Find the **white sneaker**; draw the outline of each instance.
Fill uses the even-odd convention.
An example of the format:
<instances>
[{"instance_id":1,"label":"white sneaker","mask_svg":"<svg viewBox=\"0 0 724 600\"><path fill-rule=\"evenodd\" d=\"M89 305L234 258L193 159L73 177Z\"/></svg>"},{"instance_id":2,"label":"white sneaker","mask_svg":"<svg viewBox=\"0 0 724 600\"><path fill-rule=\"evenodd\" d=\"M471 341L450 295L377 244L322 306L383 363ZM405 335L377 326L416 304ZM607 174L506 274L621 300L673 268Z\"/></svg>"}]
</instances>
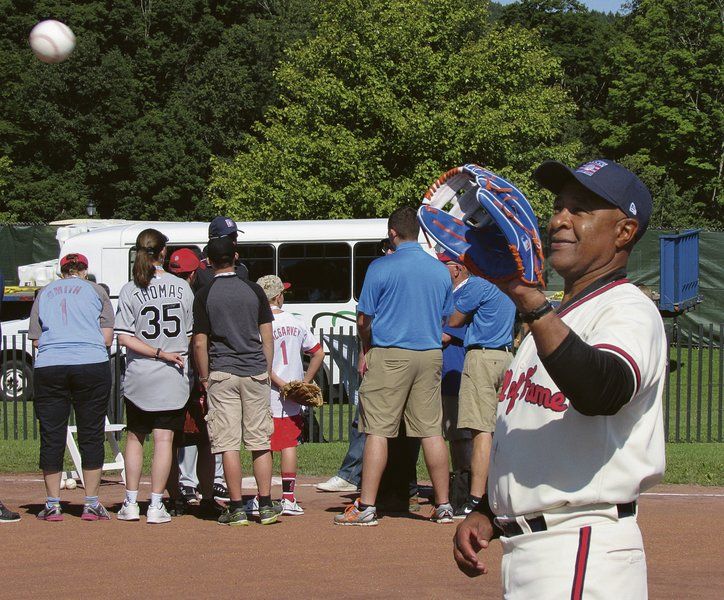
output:
<instances>
[{"instance_id":1,"label":"white sneaker","mask_svg":"<svg viewBox=\"0 0 724 600\"><path fill-rule=\"evenodd\" d=\"M140 520L140 509L138 503L130 503L125 499L121 508L117 513L117 517L119 520L130 521L136 521Z\"/></svg>"},{"instance_id":2,"label":"white sneaker","mask_svg":"<svg viewBox=\"0 0 724 600\"><path fill-rule=\"evenodd\" d=\"M282 497L281 503L282 509L282 515L290 515L294 516L299 515L303 515L304 511L302 507L298 504L297 500L291 501Z\"/></svg>"},{"instance_id":3,"label":"white sneaker","mask_svg":"<svg viewBox=\"0 0 724 600\"><path fill-rule=\"evenodd\" d=\"M156 507L149 505L147 512L147 523L151 524L155 524L166 523L171 521L171 517L162 503L160 506Z\"/></svg>"},{"instance_id":4,"label":"white sneaker","mask_svg":"<svg viewBox=\"0 0 724 600\"><path fill-rule=\"evenodd\" d=\"M247 515L253 515L257 516L259 513L259 501L257 495L255 497L249 500L245 505L244 509Z\"/></svg>"},{"instance_id":5,"label":"white sneaker","mask_svg":"<svg viewBox=\"0 0 724 600\"><path fill-rule=\"evenodd\" d=\"M354 492L358 490L357 486L335 475L325 482L316 485L316 489L320 491L331 492Z\"/></svg>"}]
</instances>

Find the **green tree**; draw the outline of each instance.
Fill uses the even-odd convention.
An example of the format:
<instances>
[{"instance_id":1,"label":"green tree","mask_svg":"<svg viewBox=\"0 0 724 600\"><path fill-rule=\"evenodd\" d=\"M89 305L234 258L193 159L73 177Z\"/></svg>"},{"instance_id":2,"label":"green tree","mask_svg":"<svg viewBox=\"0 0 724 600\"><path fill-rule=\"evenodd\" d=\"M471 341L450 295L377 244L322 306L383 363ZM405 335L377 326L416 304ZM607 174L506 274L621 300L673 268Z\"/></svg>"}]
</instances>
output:
<instances>
[{"instance_id":1,"label":"green tree","mask_svg":"<svg viewBox=\"0 0 724 600\"><path fill-rule=\"evenodd\" d=\"M722 226L722 167L724 163L724 112L722 108L724 73L721 66L724 53L724 5L721 0L637 0L632 3L618 42L608 53L607 64L611 81L604 115L592 122L606 153L638 164L647 173L659 173L658 179L668 192L655 198L661 226Z\"/></svg>"},{"instance_id":2,"label":"green tree","mask_svg":"<svg viewBox=\"0 0 724 600\"><path fill-rule=\"evenodd\" d=\"M396 205L418 203L426 186L445 170L468 161L483 164L507 176L529 192L541 215L547 213L547 205L531 183L530 173L542 159L554 157L570 161L578 149L576 142L563 143L563 126L576 108L559 85L560 62L542 48L538 35L517 27L502 30L489 24L486 1L472 4L459 0L344 0L325 4L316 26L317 34L292 48L275 74L281 100L245 140L243 150L232 160L215 158L209 191L213 204L220 210L247 219L366 217L387 215Z\"/></svg>"},{"instance_id":3,"label":"green tree","mask_svg":"<svg viewBox=\"0 0 724 600\"><path fill-rule=\"evenodd\" d=\"M307 0L231 0L222 3L209 0L178 0L174 2L79 0L73 3L56 0L0 0L0 153L13 159L14 174L0 205L0 211L21 216L25 221L84 216L86 203L93 198L103 217L178 219L201 215L210 208L201 202L209 175L211 155L229 156L238 146L238 141L276 97L272 74L287 45L307 34L309 24L307 14L315 5ZM62 64L48 65L39 62L28 49L27 36L34 23L50 15L68 24L76 34L78 44L72 56Z\"/></svg>"},{"instance_id":4,"label":"green tree","mask_svg":"<svg viewBox=\"0 0 724 600\"><path fill-rule=\"evenodd\" d=\"M608 82L604 68L607 60L605 49L613 44L618 34L617 25L622 17L590 10L578 0L522 0L505 6L501 10L500 21L508 25L517 25L538 31L542 43L551 53L560 58L564 74L563 84L579 108L567 128L570 138L582 140L583 145L581 158L589 158L598 152L595 146L596 138L591 134L590 121L599 116L606 99Z\"/></svg>"}]
</instances>

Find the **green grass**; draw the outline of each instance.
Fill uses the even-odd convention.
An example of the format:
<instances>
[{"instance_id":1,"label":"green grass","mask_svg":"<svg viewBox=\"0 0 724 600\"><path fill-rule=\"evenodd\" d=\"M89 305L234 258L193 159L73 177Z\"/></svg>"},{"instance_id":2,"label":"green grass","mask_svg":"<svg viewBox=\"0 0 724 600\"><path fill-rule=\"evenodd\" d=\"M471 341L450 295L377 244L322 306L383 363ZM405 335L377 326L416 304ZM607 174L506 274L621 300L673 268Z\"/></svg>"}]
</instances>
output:
<instances>
[{"instance_id":1,"label":"green grass","mask_svg":"<svg viewBox=\"0 0 724 600\"><path fill-rule=\"evenodd\" d=\"M719 433L724 425L722 411L722 383L720 373L721 350L717 349L710 350L705 348L700 349L683 347L679 349L673 347L670 352L671 365L674 369L669 376L669 386L664 396L665 416L668 416L668 440L673 441L713 441L720 439ZM699 393L699 381L701 381L701 390ZM677 389L679 398L677 403Z\"/></svg>"},{"instance_id":2,"label":"green grass","mask_svg":"<svg viewBox=\"0 0 724 600\"><path fill-rule=\"evenodd\" d=\"M713 486L724 486L724 445L715 443L667 444L667 468L664 483L695 484ZM299 473L303 475L326 477L336 473L347 450L347 442L333 442L324 444L304 444L299 447ZM38 472L37 464L39 447L39 440L0 440L0 473ZM421 455L418 464L418 478L422 481L430 480ZM242 451L243 469L246 475L251 474L251 461L249 453ZM148 443L145 455L144 471L147 475L150 471L150 461L152 453L152 443ZM279 454L275 453L275 473L279 472ZM66 455L66 468L70 470L72 466Z\"/></svg>"},{"instance_id":3,"label":"green grass","mask_svg":"<svg viewBox=\"0 0 724 600\"><path fill-rule=\"evenodd\" d=\"M666 447L667 466L664 481L665 483L692 484L711 486L724 486L724 444L718 443L669 443Z\"/></svg>"}]
</instances>

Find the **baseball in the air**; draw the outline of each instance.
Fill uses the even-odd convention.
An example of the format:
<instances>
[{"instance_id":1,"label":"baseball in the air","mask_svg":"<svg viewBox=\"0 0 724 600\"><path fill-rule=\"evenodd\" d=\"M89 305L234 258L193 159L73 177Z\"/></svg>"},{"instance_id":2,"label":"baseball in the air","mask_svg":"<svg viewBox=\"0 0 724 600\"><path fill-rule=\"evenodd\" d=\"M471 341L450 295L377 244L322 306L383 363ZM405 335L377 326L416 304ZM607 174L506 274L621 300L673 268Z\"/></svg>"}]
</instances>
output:
<instances>
[{"instance_id":1,"label":"baseball in the air","mask_svg":"<svg viewBox=\"0 0 724 600\"><path fill-rule=\"evenodd\" d=\"M71 29L66 25L56 20L44 20L35 25L31 31L29 38L30 45L35 55L42 61L46 63L58 63L63 61L71 54L75 47L76 39Z\"/></svg>"},{"instance_id":2,"label":"baseball in the air","mask_svg":"<svg viewBox=\"0 0 724 600\"><path fill-rule=\"evenodd\" d=\"M66 489L72 490L76 488L77 487L77 483L75 479L71 478L70 478L66 480Z\"/></svg>"}]
</instances>

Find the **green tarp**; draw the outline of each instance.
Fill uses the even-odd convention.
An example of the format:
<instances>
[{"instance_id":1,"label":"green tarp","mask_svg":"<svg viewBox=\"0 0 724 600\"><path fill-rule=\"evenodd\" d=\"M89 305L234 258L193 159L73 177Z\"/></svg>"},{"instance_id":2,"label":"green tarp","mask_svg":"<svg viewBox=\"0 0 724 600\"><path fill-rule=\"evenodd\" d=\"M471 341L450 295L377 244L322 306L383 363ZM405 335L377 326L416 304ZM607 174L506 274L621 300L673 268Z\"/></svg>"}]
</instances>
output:
<instances>
[{"instance_id":1,"label":"green tarp","mask_svg":"<svg viewBox=\"0 0 724 600\"><path fill-rule=\"evenodd\" d=\"M703 296L703 301L694 309L677 318L679 330L683 333L691 331L696 339L699 326L703 326L703 337L708 341L708 330L711 323L714 342L720 342L721 326L724 321L724 232L708 232L702 231L699 235L699 294ZM629 262L628 276L636 285L643 284L658 292L660 275L659 268L659 235L673 232L657 230L649 230L635 247ZM563 281L547 264L546 273L549 291L563 290ZM668 330L673 322L673 318L665 318Z\"/></svg>"},{"instance_id":2,"label":"green tarp","mask_svg":"<svg viewBox=\"0 0 724 600\"><path fill-rule=\"evenodd\" d=\"M42 225L0 225L0 268L5 278L5 286L18 285L17 272L17 266L44 261L58 258L59 246L55 236L58 227Z\"/></svg>"}]
</instances>

